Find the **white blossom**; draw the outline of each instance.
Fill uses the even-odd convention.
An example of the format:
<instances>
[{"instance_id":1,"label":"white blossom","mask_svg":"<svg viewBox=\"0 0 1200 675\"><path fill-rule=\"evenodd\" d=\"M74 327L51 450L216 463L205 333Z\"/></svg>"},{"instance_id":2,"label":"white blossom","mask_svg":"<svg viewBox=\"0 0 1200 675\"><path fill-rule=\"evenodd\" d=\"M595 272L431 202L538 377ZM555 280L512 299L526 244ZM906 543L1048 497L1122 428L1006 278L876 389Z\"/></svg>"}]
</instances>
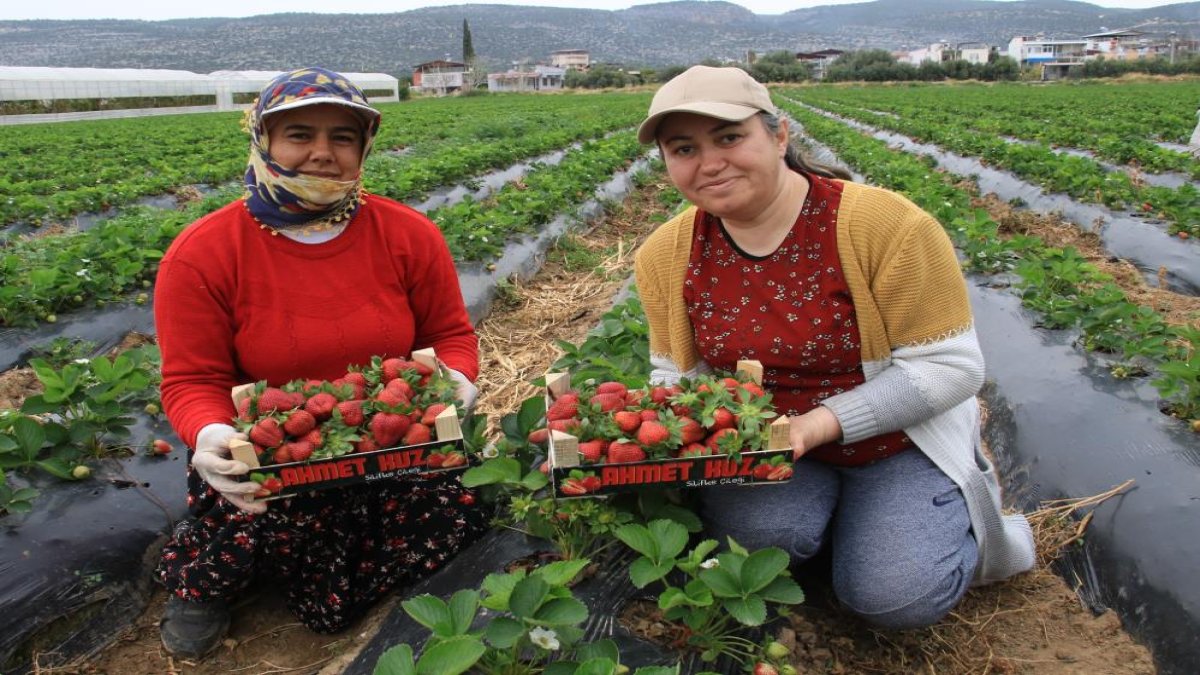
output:
<instances>
[{"instance_id":1,"label":"white blossom","mask_svg":"<svg viewBox=\"0 0 1200 675\"><path fill-rule=\"evenodd\" d=\"M540 627L535 627L530 631L529 636L533 644L545 650L550 651L559 650L560 644L557 638L557 634L552 630L544 629Z\"/></svg>"},{"instance_id":2,"label":"white blossom","mask_svg":"<svg viewBox=\"0 0 1200 675\"><path fill-rule=\"evenodd\" d=\"M704 569L712 569L716 568L720 566L719 560L715 558L711 558L706 560L700 564L700 567Z\"/></svg>"}]
</instances>

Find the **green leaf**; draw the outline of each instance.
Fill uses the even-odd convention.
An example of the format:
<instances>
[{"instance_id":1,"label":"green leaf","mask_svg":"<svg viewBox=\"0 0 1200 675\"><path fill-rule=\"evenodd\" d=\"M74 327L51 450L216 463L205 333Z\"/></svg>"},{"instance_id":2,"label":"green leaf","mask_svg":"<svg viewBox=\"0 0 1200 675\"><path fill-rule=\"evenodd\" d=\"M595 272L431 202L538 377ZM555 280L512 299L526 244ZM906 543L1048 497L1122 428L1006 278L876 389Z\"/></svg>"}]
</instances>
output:
<instances>
[{"instance_id":1,"label":"green leaf","mask_svg":"<svg viewBox=\"0 0 1200 675\"><path fill-rule=\"evenodd\" d=\"M758 626L765 622L767 615L765 602L757 595L744 598L728 598L723 600L722 604L734 619L745 625L752 626Z\"/></svg>"},{"instance_id":2,"label":"green leaf","mask_svg":"<svg viewBox=\"0 0 1200 675\"><path fill-rule=\"evenodd\" d=\"M722 564L720 567L699 571L698 578L718 597L738 597L742 595L737 577Z\"/></svg>"},{"instance_id":3,"label":"green leaf","mask_svg":"<svg viewBox=\"0 0 1200 675\"><path fill-rule=\"evenodd\" d=\"M507 611L509 607L510 596L517 582L524 577L519 574L489 574L484 580L482 587L486 594L482 602L485 607L500 611Z\"/></svg>"},{"instance_id":4,"label":"green leaf","mask_svg":"<svg viewBox=\"0 0 1200 675\"><path fill-rule=\"evenodd\" d=\"M479 595L477 591L470 589L462 589L453 594L448 605L451 631L455 635L462 635L468 632L475 617L479 606Z\"/></svg>"},{"instance_id":5,"label":"green leaf","mask_svg":"<svg viewBox=\"0 0 1200 675\"><path fill-rule=\"evenodd\" d=\"M525 475L521 481L521 486L529 491L534 492L547 486L549 482L549 477L539 471L535 470Z\"/></svg>"},{"instance_id":6,"label":"green leaf","mask_svg":"<svg viewBox=\"0 0 1200 675\"><path fill-rule=\"evenodd\" d=\"M778 577L757 594L766 601L784 604L799 604L804 601L805 595L802 589L793 579L786 577Z\"/></svg>"},{"instance_id":7,"label":"green leaf","mask_svg":"<svg viewBox=\"0 0 1200 675\"><path fill-rule=\"evenodd\" d=\"M439 636L452 636L452 621L449 608L446 603L439 598L429 594L424 594L404 601L401 603L404 610L415 620Z\"/></svg>"},{"instance_id":8,"label":"green leaf","mask_svg":"<svg viewBox=\"0 0 1200 675\"><path fill-rule=\"evenodd\" d=\"M532 573L533 576L539 576L552 586L564 586L569 583L584 569L590 564L590 560L586 559L556 561L535 569Z\"/></svg>"},{"instance_id":9,"label":"green leaf","mask_svg":"<svg viewBox=\"0 0 1200 675\"><path fill-rule=\"evenodd\" d=\"M526 632L525 626L521 622L509 617L495 617L489 624L485 630L484 636L488 643L498 649L505 650L511 648Z\"/></svg>"},{"instance_id":10,"label":"green leaf","mask_svg":"<svg viewBox=\"0 0 1200 675\"><path fill-rule=\"evenodd\" d=\"M658 606L661 610L665 611L678 606L686 606L691 604L687 595L681 589L674 587L669 587L660 594L658 601Z\"/></svg>"},{"instance_id":11,"label":"green leaf","mask_svg":"<svg viewBox=\"0 0 1200 675\"><path fill-rule=\"evenodd\" d=\"M656 542L646 527L638 524L627 524L617 529L614 534L617 538L635 551L652 560L657 560L659 548Z\"/></svg>"},{"instance_id":12,"label":"green leaf","mask_svg":"<svg viewBox=\"0 0 1200 675\"><path fill-rule=\"evenodd\" d=\"M378 660L373 671L373 675L415 675L416 671L413 661L413 650L407 643L391 647Z\"/></svg>"},{"instance_id":13,"label":"green leaf","mask_svg":"<svg viewBox=\"0 0 1200 675\"><path fill-rule=\"evenodd\" d=\"M678 666L673 667L659 666L650 666L648 667L638 668L633 675L679 675L680 671Z\"/></svg>"},{"instance_id":14,"label":"green leaf","mask_svg":"<svg viewBox=\"0 0 1200 675\"><path fill-rule=\"evenodd\" d=\"M558 661L547 666L541 675L575 675L579 666L577 661Z\"/></svg>"},{"instance_id":15,"label":"green leaf","mask_svg":"<svg viewBox=\"0 0 1200 675\"><path fill-rule=\"evenodd\" d=\"M46 437L41 424L31 418L23 416L16 419L13 425L13 437L27 456L32 457L38 453L45 443Z\"/></svg>"},{"instance_id":16,"label":"green leaf","mask_svg":"<svg viewBox=\"0 0 1200 675\"><path fill-rule=\"evenodd\" d=\"M587 619L588 613L587 607L581 602L572 597L557 598L544 603L531 618L538 623L554 627L575 625L581 623Z\"/></svg>"},{"instance_id":17,"label":"green leaf","mask_svg":"<svg viewBox=\"0 0 1200 675\"><path fill-rule=\"evenodd\" d=\"M64 458L56 457L35 461L35 466L48 473L62 480L75 480L73 473L73 464Z\"/></svg>"},{"instance_id":18,"label":"green leaf","mask_svg":"<svg viewBox=\"0 0 1200 675\"><path fill-rule=\"evenodd\" d=\"M657 543L659 551L657 562L661 563L674 558L681 553L688 543L688 532L685 526L672 520L660 519L649 523L649 533Z\"/></svg>"},{"instance_id":19,"label":"green leaf","mask_svg":"<svg viewBox=\"0 0 1200 675\"><path fill-rule=\"evenodd\" d=\"M713 595L708 586L698 579L693 579L686 584L683 589L690 603L695 606L702 607L706 607L712 605L714 601Z\"/></svg>"},{"instance_id":20,"label":"green leaf","mask_svg":"<svg viewBox=\"0 0 1200 675\"><path fill-rule=\"evenodd\" d=\"M590 643L584 644L577 646L575 653L576 658L585 661L598 658L607 658L615 663L619 663L620 659L619 649L615 641L609 639L605 639Z\"/></svg>"},{"instance_id":21,"label":"green leaf","mask_svg":"<svg viewBox=\"0 0 1200 675\"><path fill-rule=\"evenodd\" d=\"M727 537L727 542L732 553L745 557L749 555L749 551L739 544L731 537Z\"/></svg>"},{"instance_id":22,"label":"green leaf","mask_svg":"<svg viewBox=\"0 0 1200 675\"><path fill-rule=\"evenodd\" d=\"M52 402L47 400L45 396L40 394L33 396L27 397L20 407L21 412L30 415L36 415L59 411L62 409L61 402Z\"/></svg>"},{"instance_id":23,"label":"green leaf","mask_svg":"<svg viewBox=\"0 0 1200 675\"><path fill-rule=\"evenodd\" d=\"M645 557L640 557L632 563L629 570L632 583L638 588L643 588L653 582L663 578L674 568L674 564L666 564L660 565Z\"/></svg>"},{"instance_id":24,"label":"green leaf","mask_svg":"<svg viewBox=\"0 0 1200 675\"><path fill-rule=\"evenodd\" d=\"M541 421L545 416L546 412L545 399L541 396L536 396L525 399L522 403L518 413L517 423L520 436L523 439L532 431L538 427Z\"/></svg>"},{"instance_id":25,"label":"green leaf","mask_svg":"<svg viewBox=\"0 0 1200 675\"><path fill-rule=\"evenodd\" d=\"M417 663L416 671L418 675L460 675L472 667L486 651L486 647L478 637L464 635L446 639L426 648Z\"/></svg>"},{"instance_id":26,"label":"green leaf","mask_svg":"<svg viewBox=\"0 0 1200 675\"><path fill-rule=\"evenodd\" d=\"M770 547L755 551L743 563L740 576L743 593L754 593L764 588L788 568L789 557L783 550L775 547Z\"/></svg>"},{"instance_id":27,"label":"green leaf","mask_svg":"<svg viewBox=\"0 0 1200 675\"><path fill-rule=\"evenodd\" d=\"M575 672L575 675L612 675L616 672L617 664L612 660L605 658L596 658L581 663Z\"/></svg>"},{"instance_id":28,"label":"green leaf","mask_svg":"<svg viewBox=\"0 0 1200 675\"><path fill-rule=\"evenodd\" d=\"M513 588L509 600L509 610L519 618L524 619L532 618L546 598L549 591L549 585L542 579L538 577L528 577L518 581Z\"/></svg>"},{"instance_id":29,"label":"green leaf","mask_svg":"<svg viewBox=\"0 0 1200 675\"><path fill-rule=\"evenodd\" d=\"M520 480L521 464L515 459L504 457L498 457L487 460L480 465L469 469L462 474L462 484L467 487L476 487L501 483L516 482Z\"/></svg>"}]
</instances>

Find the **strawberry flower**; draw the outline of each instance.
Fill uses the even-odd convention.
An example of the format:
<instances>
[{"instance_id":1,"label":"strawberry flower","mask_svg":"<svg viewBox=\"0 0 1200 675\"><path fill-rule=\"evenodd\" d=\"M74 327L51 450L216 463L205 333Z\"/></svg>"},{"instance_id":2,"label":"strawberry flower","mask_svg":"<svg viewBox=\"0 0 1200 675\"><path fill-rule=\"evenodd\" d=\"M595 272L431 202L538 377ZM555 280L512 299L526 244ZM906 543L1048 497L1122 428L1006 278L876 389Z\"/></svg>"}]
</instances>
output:
<instances>
[{"instance_id":1,"label":"strawberry flower","mask_svg":"<svg viewBox=\"0 0 1200 675\"><path fill-rule=\"evenodd\" d=\"M558 650L560 647L560 643L555 632L556 631L544 629L540 627L535 627L530 631L529 636L532 643L538 647L548 651Z\"/></svg>"},{"instance_id":2,"label":"strawberry flower","mask_svg":"<svg viewBox=\"0 0 1200 675\"><path fill-rule=\"evenodd\" d=\"M710 558L701 563L700 567L707 570L716 568L720 566L719 560L715 558Z\"/></svg>"}]
</instances>

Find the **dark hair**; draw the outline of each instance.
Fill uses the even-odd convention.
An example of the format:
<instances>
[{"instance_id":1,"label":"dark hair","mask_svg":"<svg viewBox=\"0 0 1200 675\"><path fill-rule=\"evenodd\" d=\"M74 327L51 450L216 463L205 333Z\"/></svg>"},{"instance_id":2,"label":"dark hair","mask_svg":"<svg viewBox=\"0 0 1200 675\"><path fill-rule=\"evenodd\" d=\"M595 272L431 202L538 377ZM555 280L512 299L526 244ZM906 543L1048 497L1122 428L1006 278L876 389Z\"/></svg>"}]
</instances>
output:
<instances>
[{"instance_id":1,"label":"dark hair","mask_svg":"<svg viewBox=\"0 0 1200 675\"><path fill-rule=\"evenodd\" d=\"M850 181L852 177L848 171L839 167L820 164L813 162L804 155L789 139L784 159L788 168L794 171L801 171L814 174L828 178L836 178ZM765 112L757 113L767 131L772 135L777 134L781 128L782 118L778 115Z\"/></svg>"}]
</instances>

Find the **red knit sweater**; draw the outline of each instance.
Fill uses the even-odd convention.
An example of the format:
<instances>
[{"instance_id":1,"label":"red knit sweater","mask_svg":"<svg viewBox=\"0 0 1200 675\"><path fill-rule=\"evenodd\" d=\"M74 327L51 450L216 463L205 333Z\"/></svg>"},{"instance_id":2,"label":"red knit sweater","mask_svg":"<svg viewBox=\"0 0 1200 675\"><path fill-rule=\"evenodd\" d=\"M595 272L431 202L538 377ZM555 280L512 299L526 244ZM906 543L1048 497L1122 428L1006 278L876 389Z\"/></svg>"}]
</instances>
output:
<instances>
[{"instance_id":1,"label":"red knit sweater","mask_svg":"<svg viewBox=\"0 0 1200 675\"><path fill-rule=\"evenodd\" d=\"M161 262L155 289L155 321L162 358L162 398L166 415L182 440L193 448L198 432L209 423L229 423L234 411L229 392L234 385L266 379L275 386L297 378L335 379L350 365L366 364L372 355L407 356L413 350L432 346L447 365L474 380L478 372L477 339L465 308L454 264L440 231L423 215L390 199L369 195L349 226L336 238L320 244L301 243L263 228L251 217L239 200L195 222L176 238Z\"/></svg>"}]
</instances>

